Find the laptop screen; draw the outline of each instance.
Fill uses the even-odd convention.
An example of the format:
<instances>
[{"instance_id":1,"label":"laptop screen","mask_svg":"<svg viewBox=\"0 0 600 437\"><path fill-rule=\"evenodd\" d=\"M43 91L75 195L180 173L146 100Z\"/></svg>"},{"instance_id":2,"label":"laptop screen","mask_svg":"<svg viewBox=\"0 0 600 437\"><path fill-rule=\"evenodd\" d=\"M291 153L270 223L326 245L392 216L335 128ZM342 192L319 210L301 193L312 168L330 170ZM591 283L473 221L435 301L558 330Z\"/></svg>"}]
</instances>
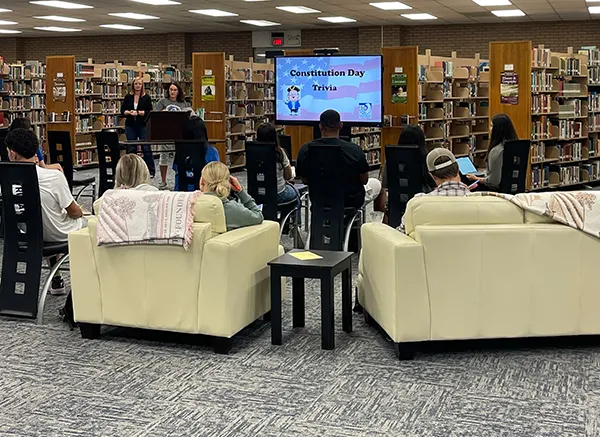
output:
<instances>
[{"instance_id":1,"label":"laptop screen","mask_svg":"<svg viewBox=\"0 0 600 437\"><path fill-rule=\"evenodd\" d=\"M469 157L461 157L456 159L457 162L459 166L460 172L461 173L466 175L467 174L473 174L478 172L473 163Z\"/></svg>"}]
</instances>

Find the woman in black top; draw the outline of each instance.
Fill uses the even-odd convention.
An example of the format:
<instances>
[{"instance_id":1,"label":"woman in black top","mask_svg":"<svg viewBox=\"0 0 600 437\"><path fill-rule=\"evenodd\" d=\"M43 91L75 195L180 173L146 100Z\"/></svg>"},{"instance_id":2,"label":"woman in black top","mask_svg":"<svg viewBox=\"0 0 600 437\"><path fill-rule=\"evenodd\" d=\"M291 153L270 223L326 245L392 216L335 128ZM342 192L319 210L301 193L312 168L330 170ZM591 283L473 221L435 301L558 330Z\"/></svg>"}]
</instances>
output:
<instances>
[{"instance_id":1,"label":"woman in black top","mask_svg":"<svg viewBox=\"0 0 600 437\"><path fill-rule=\"evenodd\" d=\"M143 81L141 77L137 77L132 80L130 93L124 98L121 109L121 114L126 116L126 136L127 140L146 140L146 122L153 107L150 96L145 93ZM150 145L142 145L141 149L143 153L143 157L150 172L152 178L155 173L155 165ZM138 153L138 146L128 146L127 153Z\"/></svg>"}]
</instances>

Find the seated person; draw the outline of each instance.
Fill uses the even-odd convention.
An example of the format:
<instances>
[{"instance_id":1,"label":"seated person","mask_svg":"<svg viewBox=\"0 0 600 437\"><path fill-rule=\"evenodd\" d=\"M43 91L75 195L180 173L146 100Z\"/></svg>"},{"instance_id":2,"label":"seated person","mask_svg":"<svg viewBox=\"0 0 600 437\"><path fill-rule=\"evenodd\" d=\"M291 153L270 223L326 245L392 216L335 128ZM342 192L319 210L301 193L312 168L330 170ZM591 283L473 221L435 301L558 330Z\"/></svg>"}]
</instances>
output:
<instances>
[{"instance_id":1,"label":"seated person","mask_svg":"<svg viewBox=\"0 0 600 437\"><path fill-rule=\"evenodd\" d=\"M28 118L24 117L16 117L12 122L9 128L9 132L16 129L23 128L21 129L31 130L32 128L31 122ZM46 164L44 160L43 152L40 146L36 152L37 163L40 167L49 169L58 170L62 172L62 167L58 164Z\"/></svg>"},{"instance_id":2,"label":"seated person","mask_svg":"<svg viewBox=\"0 0 600 437\"><path fill-rule=\"evenodd\" d=\"M229 174L229 170L226 165L220 162L211 162L204 167L200 183L200 188L203 193L216 196L223 202L224 213L226 218L226 226L228 231L248 226L257 225L262 223L264 219L261 211L253 199L243 188L237 179ZM232 189L240 202L228 198Z\"/></svg>"},{"instance_id":3,"label":"seated person","mask_svg":"<svg viewBox=\"0 0 600 437\"><path fill-rule=\"evenodd\" d=\"M432 150L427 156L426 161L428 170L433 180L438 187L429 193L419 193L414 197L429 196L465 196L470 193L469 188L461 182L459 168L458 164L452 152L445 148L441 147ZM401 225L397 228L400 232L405 233L405 218L403 215Z\"/></svg>"},{"instance_id":4,"label":"seated person","mask_svg":"<svg viewBox=\"0 0 600 437\"><path fill-rule=\"evenodd\" d=\"M211 162L219 162L220 160L219 154L216 148L209 144L206 124L203 120L196 116L193 116L184 122L182 139L187 140L196 140L203 145L205 152L205 163L207 164ZM177 167L176 163L174 162L172 167L175 172L175 181L174 190L178 192L179 187ZM187 191L194 191L194 186L189 184ZM189 171L187 173L187 177L194 177L193 172Z\"/></svg>"},{"instance_id":5,"label":"seated person","mask_svg":"<svg viewBox=\"0 0 600 437\"><path fill-rule=\"evenodd\" d=\"M468 180L473 182L478 181L479 185L476 191L498 191L499 189L502 176L504 145L505 141L513 141L519 139L511 119L508 115L501 113L494 115L491 121L491 132L488 149L486 157L486 177L481 177L471 174L467 175Z\"/></svg>"},{"instance_id":6,"label":"seated person","mask_svg":"<svg viewBox=\"0 0 600 437\"><path fill-rule=\"evenodd\" d=\"M159 189L149 184L150 176L149 170L144 160L138 154L126 154L121 157L117 163L115 175L115 189L132 189L146 191L155 191Z\"/></svg>"},{"instance_id":7,"label":"seated person","mask_svg":"<svg viewBox=\"0 0 600 437\"><path fill-rule=\"evenodd\" d=\"M62 172L36 166L39 186L42 215L43 233L44 242L66 242L69 233L81 229L84 225L82 210L74 200L65 176ZM9 132L6 138L6 144L11 162L26 162L37 163L36 153L39 148L39 142L33 131L19 128ZM53 278L50 293L55 294L65 294L64 284L59 275Z\"/></svg>"},{"instance_id":8,"label":"seated person","mask_svg":"<svg viewBox=\"0 0 600 437\"><path fill-rule=\"evenodd\" d=\"M288 157L285 151L279 144L279 138L275 126L269 123L262 123L257 130L257 141L272 144L274 143L277 162L276 164L277 178L277 182L278 204L285 203L296 200L300 209L301 203L299 194L293 186L286 182L292 180L292 168ZM302 216L298 213L298 219Z\"/></svg>"},{"instance_id":9,"label":"seated person","mask_svg":"<svg viewBox=\"0 0 600 437\"><path fill-rule=\"evenodd\" d=\"M342 128L340 115L337 111L329 109L320 114L320 128L322 137L302 146L299 152L297 162L297 175L303 179L304 183L308 184L309 171L310 167L309 145L340 145L343 160L341 164L344 177L345 207L359 209L372 202L379 194L381 190L381 182L375 178L369 178L369 168L364 151L358 145L339 138L339 133Z\"/></svg>"}]
</instances>

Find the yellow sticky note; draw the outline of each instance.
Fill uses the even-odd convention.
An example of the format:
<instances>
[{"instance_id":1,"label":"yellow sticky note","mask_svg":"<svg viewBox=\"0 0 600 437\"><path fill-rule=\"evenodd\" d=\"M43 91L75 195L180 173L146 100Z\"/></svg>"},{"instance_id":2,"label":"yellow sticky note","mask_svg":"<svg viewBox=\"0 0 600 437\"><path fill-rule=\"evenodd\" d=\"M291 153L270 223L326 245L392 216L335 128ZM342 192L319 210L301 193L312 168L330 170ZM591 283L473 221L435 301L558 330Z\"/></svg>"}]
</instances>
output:
<instances>
[{"instance_id":1,"label":"yellow sticky note","mask_svg":"<svg viewBox=\"0 0 600 437\"><path fill-rule=\"evenodd\" d=\"M298 259L303 261L308 260L313 260L322 259L322 257L316 254L309 251L302 251L304 252L300 252L290 253L290 255Z\"/></svg>"}]
</instances>

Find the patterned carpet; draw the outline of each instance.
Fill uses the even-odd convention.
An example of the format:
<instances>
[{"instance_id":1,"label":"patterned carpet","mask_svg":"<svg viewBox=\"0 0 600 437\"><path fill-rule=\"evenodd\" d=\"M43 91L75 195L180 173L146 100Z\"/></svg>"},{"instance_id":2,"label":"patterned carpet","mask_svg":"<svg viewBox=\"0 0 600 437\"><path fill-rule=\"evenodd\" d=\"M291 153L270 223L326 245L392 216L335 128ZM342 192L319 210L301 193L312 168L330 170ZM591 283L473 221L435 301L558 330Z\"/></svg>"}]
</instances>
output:
<instances>
[{"instance_id":1,"label":"patterned carpet","mask_svg":"<svg viewBox=\"0 0 600 437\"><path fill-rule=\"evenodd\" d=\"M412 362L399 362L383 335L364 323L361 316L354 315L354 333L346 334L341 331L340 286L337 282L336 350L323 352L320 347L320 307L317 282L307 283L306 328L291 329L290 292L284 307L284 345L271 346L269 324L258 321L236 337L231 355L216 355L209 346L155 333L153 340L136 331L107 328L100 340L82 340L77 331L70 332L56 316L64 298L49 297L43 327L26 321L0 319L0 436L104 436L108 437L221 436L442 436L600 436L600 347L568 341L561 347L520 342L479 348L474 344L429 348Z\"/></svg>"}]
</instances>

